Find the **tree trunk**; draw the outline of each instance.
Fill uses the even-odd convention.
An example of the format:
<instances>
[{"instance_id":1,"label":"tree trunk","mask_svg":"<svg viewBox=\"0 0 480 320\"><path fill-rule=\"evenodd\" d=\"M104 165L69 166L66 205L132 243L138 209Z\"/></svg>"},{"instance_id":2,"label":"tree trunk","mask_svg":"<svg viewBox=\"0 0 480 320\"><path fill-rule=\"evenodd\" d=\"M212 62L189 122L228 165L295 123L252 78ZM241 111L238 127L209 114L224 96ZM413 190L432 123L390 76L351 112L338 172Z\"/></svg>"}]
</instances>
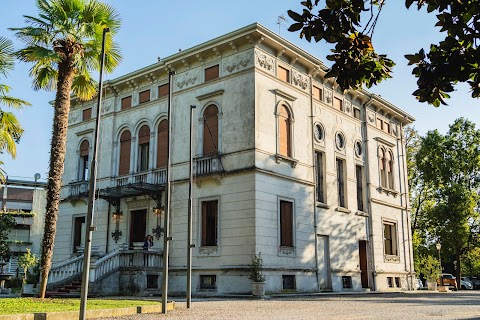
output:
<instances>
[{"instance_id":1,"label":"tree trunk","mask_svg":"<svg viewBox=\"0 0 480 320\"><path fill-rule=\"evenodd\" d=\"M56 96L54 106L54 114L50 155L49 172L46 200L46 209L44 233L42 244L41 265L41 282L39 294L39 298L44 298L48 279L48 275L50 270L56 231L56 227L62 182L62 177L64 170L64 162L66 150L66 139L68 124L68 118L70 106L70 95L74 72L68 60L59 64L59 70Z\"/></svg>"}]
</instances>

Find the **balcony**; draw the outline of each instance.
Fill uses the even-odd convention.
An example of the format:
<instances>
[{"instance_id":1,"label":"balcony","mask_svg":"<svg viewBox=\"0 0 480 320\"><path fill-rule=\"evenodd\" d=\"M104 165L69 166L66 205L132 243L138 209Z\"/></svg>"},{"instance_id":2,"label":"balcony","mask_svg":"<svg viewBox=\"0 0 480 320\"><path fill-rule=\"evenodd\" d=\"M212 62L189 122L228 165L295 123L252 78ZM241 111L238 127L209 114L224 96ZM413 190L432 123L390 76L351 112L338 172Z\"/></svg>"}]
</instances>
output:
<instances>
[{"instance_id":1,"label":"balcony","mask_svg":"<svg viewBox=\"0 0 480 320\"><path fill-rule=\"evenodd\" d=\"M87 197L88 195L89 182L84 180L82 181L78 181L69 183L68 186L68 198L73 198L71 199Z\"/></svg>"},{"instance_id":2,"label":"balcony","mask_svg":"<svg viewBox=\"0 0 480 320\"><path fill-rule=\"evenodd\" d=\"M194 166L193 170L196 176L202 176L214 174L221 174L224 170L221 160L221 154L211 156L207 156L195 158Z\"/></svg>"},{"instance_id":3,"label":"balcony","mask_svg":"<svg viewBox=\"0 0 480 320\"><path fill-rule=\"evenodd\" d=\"M167 175L166 169L156 169L154 170L135 173L118 177L115 178L115 187L120 186L127 186L131 184L143 184L162 185L166 183L166 173Z\"/></svg>"}]
</instances>

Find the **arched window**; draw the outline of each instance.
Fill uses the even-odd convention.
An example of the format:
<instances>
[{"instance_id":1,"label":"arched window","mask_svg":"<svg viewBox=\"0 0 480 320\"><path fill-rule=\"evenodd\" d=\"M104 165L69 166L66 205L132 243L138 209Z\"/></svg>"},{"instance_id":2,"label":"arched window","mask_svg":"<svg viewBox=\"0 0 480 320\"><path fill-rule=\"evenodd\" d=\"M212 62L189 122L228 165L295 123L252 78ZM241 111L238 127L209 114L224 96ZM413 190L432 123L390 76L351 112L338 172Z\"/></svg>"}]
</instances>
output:
<instances>
[{"instance_id":1,"label":"arched window","mask_svg":"<svg viewBox=\"0 0 480 320\"><path fill-rule=\"evenodd\" d=\"M158 127L157 150L157 163L156 167L158 168L162 168L167 166L168 152L167 148L168 146L168 120L162 120L159 125Z\"/></svg>"},{"instance_id":2,"label":"arched window","mask_svg":"<svg viewBox=\"0 0 480 320\"><path fill-rule=\"evenodd\" d=\"M138 136L138 171L145 171L149 169L149 154L150 134L150 130L148 126L149 125L144 125L140 128Z\"/></svg>"},{"instance_id":3,"label":"arched window","mask_svg":"<svg viewBox=\"0 0 480 320\"><path fill-rule=\"evenodd\" d=\"M214 105L210 105L204 110L203 135L203 156L209 156L218 154L218 108Z\"/></svg>"},{"instance_id":4,"label":"arched window","mask_svg":"<svg viewBox=\"0 0 480 320\"><path fill-rule=\"evenodd\" d=\"M284 156L292 157L291 124L291 116L289 111L285 105L280 105L278 112L278 139L279 153Z\"/></svg>"},{"instance_id":5,"label":"arched window","mask_svg":"<svg viewBox=\"0 0 480 320\"><path fill-rule=\"evenodd\" d=\"M118 171L119 176L129 174L130 172L130 168L131 138L131 134L129 130L126 130L121 134L120 139L120 146L119 169L119 173Z\"/></svg>"},{"instance_id":6,"label":"arched window","mask_svg":"<svg viewBox=\"0 0 480 320\"><path fill-rule=\"evenodd\" d=\"M387 187L386 167L386 156L385 151L384 149L380 149L380 157L379 161L380 169L380 178L381 186L385 188Z\"/></svg>"},{"instance_id":7,"label":"arched window","mask_svg":"<svg viewBox=\"0 0 480 320\"><path fill-rule=\"evenodd\" d=\"M89 144L88 140L84 140L80 145L79 174L79 181L84 181L88 180L88 172L89 152Z\"/></svg>"},{"instance_id":8,"label":"arched window","mask_svg":"<svg viewBox=\"0 0 480 320\"><path fill-rule=\"evenodd\" d=\"M388 151L387 153L386 166L387 172L387 176L388 184L387 184L389 189L392 190L394 189L393 170L393 155L391 151Z\"/></svg>"}]
</instances>

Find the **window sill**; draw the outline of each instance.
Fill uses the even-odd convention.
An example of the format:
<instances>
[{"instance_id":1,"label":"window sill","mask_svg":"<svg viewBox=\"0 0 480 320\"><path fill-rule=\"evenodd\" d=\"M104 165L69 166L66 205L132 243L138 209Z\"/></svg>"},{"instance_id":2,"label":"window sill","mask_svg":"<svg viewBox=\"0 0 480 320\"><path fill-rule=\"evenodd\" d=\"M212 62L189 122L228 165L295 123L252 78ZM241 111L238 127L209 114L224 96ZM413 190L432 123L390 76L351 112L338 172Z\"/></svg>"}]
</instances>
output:
<instances>
[{"instance_id":1,"label":"window sill","mask_svg":"<svg viewBox=\"0 0 480 320\"><path fill-rule=\"evenodd\" d=\"M275 159L277 163L280 163L282 161L290 163L291 167L294 169L299 161L296 159L283 155L277 153L276 155L275 153Z\"/></svg>"},{"instance_id":2,"label":"window sill","mask_svg":"<svg viewBox=\"0 0 480 320\"><path fill-rule=\"evenodd\" d=\"M321 208L328 209L331 207L326 204L322 202L316 201L316 207Z\"/></svg>"},{"instance_id":3,"label":"window sill","mask_svg":"<svg viewBox=\"0 0 480 320\"><path fill-rule=\"evenodd\" d=\"M351 210L348 209L343 207L338 207L334 210L336 211L346 213L351 213Z\"/></svg>"},{"instance_id":4,"label":"window sill","mask_svg":"<svg viewBox=\"0 0 480 320\"><path fill-rule=\"evenodd\" d=\"M280 256L291 257L295 257L296 255L295 247L280 246L279 248L278 255Z\"/></svg>"},{"instance_id":5,"label":"window sill","mask_svg":"<svg viewBox=\"0 0 480 320\"><path fill-rule=\"evenodd\" d=\"M395 197L399 194L399 192L392 189L385 188L383 187L379 187L378 190L379 192L383 192L388 195L391 194Z\"/></svg>"},{"instance_id":6,"label":"window sill","mask_svg":"<svg viewBox=\"0 0 480 320\"><path fill-rule=\"evenodd\" d=\"M363 211L358 211L354 214L360 216L367 217L369 216L368 213L367 213Z\"/></svg>"},{"instance_id":7,"label":"window sill","mask_svg":"<svg viewBox=\"0 0 480 320\"><path fill-rule=\"evenodd\" d=\"M384 256L384 260L385 262L394 263L399 263L400 261L400 257L397 255L389 255L385 254Z\"/></svg>"}]
</instances>

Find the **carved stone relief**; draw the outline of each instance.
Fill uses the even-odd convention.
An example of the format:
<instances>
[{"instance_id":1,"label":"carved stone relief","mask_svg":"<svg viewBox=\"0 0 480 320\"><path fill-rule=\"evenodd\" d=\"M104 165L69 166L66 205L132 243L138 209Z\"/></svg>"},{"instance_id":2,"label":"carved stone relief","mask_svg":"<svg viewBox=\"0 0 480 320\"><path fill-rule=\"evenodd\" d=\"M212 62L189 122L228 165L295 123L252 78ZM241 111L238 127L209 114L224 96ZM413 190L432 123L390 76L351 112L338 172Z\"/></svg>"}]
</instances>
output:
<instances>
[{"instance_id":1,"label":"carved stone relief","mask_svg":"<svg viewBox=\"0 0 480 320\"><path fill-rule=\"evenodd\" d=\"M259 51L255 51L255 62L256 66L263 68L267 71L272 74L274 74L275 70L275 59L269 55Z\"/></svg>"},{"instance_id":2,"label":"carved stone relief","mask_svg":"<svg viewBox=\"0 0 480 320\"><path fill-rule=\"evenodd\" d=\"M347 113L351 113L352 108L351 103L352 102L348 100L344 100L345 110Z\"/></svg>"},{"instance_id":3,"label":"carved stone relief","mask_svg":"<svg viewBox=\"0 0 480 320\"><path fill-rule=\"evenodd\" d=\"M367 112L367 116L368 120L370 123L374 123L375 119L375 113L371 111L368 110Z\"/></svg>"},{"instance_id":4,"label":"carved stone relief","mask_svg":"<svg viewBox=\"0 0 480 320\"><path fill-rule=\"evenodd\" d=\"M76 123L79 119L79 115L80 115L78 111L72 111L71 113L70 111L69 124L71 124Z\"/></svg>"},{"instance_id":5,"label":"carved stone relief","mask_svg":"<svg viewBox=\"0 0 480 320\"><path fill-rule=\"evenodd\" d=\"M308 82L309 84L308 78L301 73L297 71L293 70L292 73L292 81L295 86L299 87L305 91L308 86Z\"/></svg>"},{"instance_id":6,"label":"carved stone relief","mask_svg":"<svg viewBox=\"0 0 480 320\"><path fill-rule=\"evenodd\" d=\"M324 91L325 98L325 102L328 104L332 104L333 98L333 94L331 90L325 88Z\"/></svg>"},{"instance_id":7,"label":"carved stone relief","mask_svg":"<svg viewBox=\"0 0 480 320\"><path fill-rule=\"evenodd\" d=\"M182 89L195 84L200 77L200 71L197 67L197 69L186 72L178 77L176 79L176 84L178 88Z\"/></svg>"},{"instance_id":8,"label":"carved stone relief","mask_svg":"<svg viewBox=\"0 0 480 320\"><path fill-rule=\"evenodd\" d=\"M227 74L242 70L252 65L253 64L251 58L251 51L246 51L226 58L223 63L224 72Z\"/></svg>"}]
</instances>

